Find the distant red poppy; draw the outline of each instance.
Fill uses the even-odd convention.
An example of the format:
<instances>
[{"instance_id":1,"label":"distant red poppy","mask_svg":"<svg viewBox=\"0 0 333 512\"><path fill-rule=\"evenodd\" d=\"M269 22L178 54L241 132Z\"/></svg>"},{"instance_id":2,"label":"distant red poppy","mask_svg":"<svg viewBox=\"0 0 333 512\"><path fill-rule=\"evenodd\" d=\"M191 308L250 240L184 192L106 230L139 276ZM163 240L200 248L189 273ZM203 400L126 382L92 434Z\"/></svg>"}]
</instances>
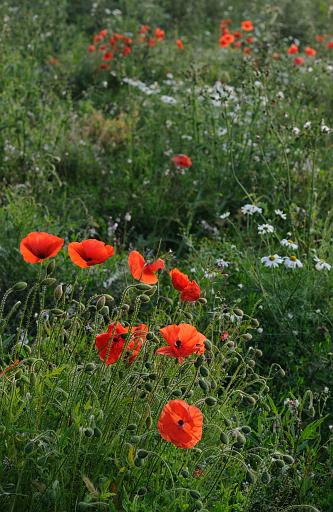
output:
<instances>
[{"instance_id":1,"label":"distant red poppy","mask_svg":"<svg viewBox=\"0 0 333 512\"><path fill-rule=\"evenodd\" d=\"M203 420L202 412L197 407L189 405L185 400L170 400L164 407L159 417L157 428L162 438L180 448L186 449L194 447L202 438Z\"/></svg>"},{"instance_id":2,"label":"distant red poppy","mask_svg":"<svg viewBox=\"0 0 333 512\"><path fill-rule=\"evenodd\" d=\"M252 53L252 49L248 47L244 47L243 49L243 53L247 55L251 54Z\"/></svg>"},{"instance_id":3,"label":"distant red poppy","mask_svg":"<svg viewBox=\"0 0 333 512\"><path fill-rule=\"evenodd\" d=\"M178 154L180 155L176 155L171 158L171 161L178 167L190 168L192 166L192 162L190 158L190 157L185 154Z\"/></svg>"},{"instance_id":4,"label":"distant red poppy","mask_svg":"<svg viewBox=\"0 0 333 512\"><path fill-rule=\"evenodd\" d=\"M103 39L103 37L99 34L98 34L94 36L93 40L95 44L96 44L102 41Z\"/></svg>"},{"instance_id":5,"label":"distant red poppy","mask_svg":"<svg viewBox=\"0 0 333 512\"><path fill-rule=\"evenodd\" d=\"M333 49L333 40L331 41L329 41L326 46L328 49Z\"/></svg>"},{"instance_id":6,"label":"distant red poppy","mask_svg":"<svg viewBox=\"0 0 333 512\"><path fill-rule=\"evenodd\" d=\"M299 48L296 44L292 44L288 49L287 51L288 55L292 55L299 52Z\"/></svg>"},{"instance_id":7,"label":"distant red poppy","mask_svg":"<svg viewBox=\"0 0 333 512\"><path fill-rule=\"evenodd\" d=\"M294 64L298 66L300 66L304 64L304 58L302 57L295 57L294 60Z\"/></svg>"},{"instance_id":8,"label":"distant red poppy","mask_svg":"<svg viewBox=\"0 0 333 512\"><path fill-rule=\"evenodd\" d=\"M103 61L109 61L113 59L113 53L110 51L106 52L103 56Z\"/></svg>"},{"instance_id":9,"label":"distant red poppy","mask_svg":"<svg viewBox=\"0 0 333 512\"><path fill-rule=\"evenodd\" d=\"M323 35L319 35L319 34L315 36L316 41L320 43L323 43L325 39L325 36Z\"/></svg>"},{"instance_id":10,"label":"distant red poppy","mask_svg":"<svg viewBox=\"0 0 333 512\"><path fill-rule=\"evenodd\" d=\"M48 62L51 65L55 65L59 64L59 59L58 59L55 57L51 57Z\"/></svg>"},{"instance_id":11,"label":"distant red poppy","mask_svg":"<svg viewBox=\"0 0 333 512\"><path fill-rule=\"evenodd\" d=\"M242 45L242 41L238 40L239 41L235 41L234 46L233 44L234 48L240 48Z\"/></svg>"},{"instance_id":12,"label":"distant red poppy","mask_svg":"<svg viewBox=\"0 0 333 512\"><path fill-rule=\"evenodd\" d=\"M105 38L105 37L107 34L107 29L104 29L100 31L99 34L101 37L101 38Z\"/></svg>"},{"instance_id":13,"label":"distant red poppy","mask_svg":"<svg viewBox=\"0 0 333 512\"><path fill-rule=\"evenodd\" d=\"M232 23L232 19L230 18L226 18L228 19L222 19L220 23L220 28L223 29L225 28Z\"/></svg>"},{"instance_id":14,"label":"distant red poppy","mask_svg":"<svg viewBox=\"0 0 333 512\"><path fill-rule=\"evenodd\" d=\"M161 30L163 29L157 28L156 28L154 33L156 38L157 38L158 41L162 41L164 39L165 35L165 31Z\"/></svg>"},{"instance_id":15,"label":"distant red poppy","mask_svg":"<svg viewBox=\"0 0 333 512\"><path fill-rule=\"evenodd\" d=\"M200 298L201 291L199 285L194 280L190 281L189 277L185 274L181 272L178 268L175 268L170 271L170 275L173 285L176 290L181 292L180 300L183 301L194 302Z\"/></svg>"},{"instance_id":16,"label":"distant red poppy","mask_svg":"<svg viewBox=\"0 0 333 512\"><path fill-rule=\"evenodd\" d=\"M89 267L97 264L101 264L114 255L114 249L111 245L107 245L103 242L95 239L88 239L81 242L73 242L68 245L68 251L71 261L76 265L83 268Z\"/></svg>"},{"instance_id":17,"label":"distant red poppy","mask_svg":"<svg viewBox=\"0 0 333 512\"><path fill-rule=\"evenodd\" d=\"M150 47L154 47L156 44L156 40L154 38L150 38L148 42L148 46Z\"/></svg>"},{"instance_id":18,"label":"distant red poppy","mask_svg":"<svg viewBox=\"0 0 333 512\"><path fill-rule=\"evenodd\" d=\"M126 340L125 336L129 333L130 327L123 327L120 322L109 324L107 332L101 334L96 337L95 344L97 350L100 358L107 366L115 363L120 357L126 345ZM148 327L144 324L140 324L137 326L132 326L130 340L126 348L126 354L125 358L130 363L132 363L138 355L142 345L146 338Z\"/></svg>"},{"instance_id":19,"label":"distant red poppy","mask_svg":"<svg viewBox=\"0 0 333 512\"><path fill-rule=\"evenodd\" d=\"M314 57L315 56L317 52L314 48L310 47L305 47L304 52L307 56L312 57Z\"/></svg>"},{"instance_id":20,"label":"distant red poppy","mask_svg":"<svg viewBox=\"0 0 333 512\"><path fill-rule=\"evenodd\" d=\"M129 267L133 278L147 284L155 284L158 280L156 272L164 268L164 262L160 257L154 262L150 264L146 263L143 256L137 251L133 251L129 253L128 261Z\"/></svg>"},{"instance_id":21,"label":"distant red poppy","mask_svg":"<svg viewBox=\"0 0 333 512\"><path fill-rule=\"evenodd\" d=\"M122 55L125 57L129 55L132 51L132 48L129 46L125 46L125 48L123 50Z\"/></svg>"},{"instance_id":22,"label":"distant red poppy","mask_svg":"<svg viewBox=\"0 0 333 512\"><path fill-rule=\"evenodd\" d=\"M236 31L234 32L233 33L234 37L237 39L243 38L242 37L242 36L241 32L237 31Z\"/></svg>"},{"instance_id":23,"label":"distant red poppy","mask_svg":"<svg viewBox=\"0 0 333 512\"><path fill-rule=\"evenodd\" d=\"M223 35L222 35L219 40L220 47L225 48L229 46L235 41L235 36L232 34L228 33Z\"/></svg>"},{"instance_id":24,"label":"distant red poppy","mask_svg":"<svg viewBox=\"0 0 333 512\"><path fill-rule=\"evenodd\" d=\"M64 243L63 239L48 233L44 232L31 232L24 238L22 240L20 244L20 251L22 255L24 260L29 263L33 264L41 262L49 258L55 257L61 249Z\"/></svg>"},{"instance_id":25,"label":"distant red poppy","mask_svg":"<svg viewBox=\"0 0 333 512\"><path fill-rule=\"evenodd\" d=\"M178 362L182 364L184 357L188 357L193 354L199 355L204 353L205 349L204 341L206 340L206 337L198 331L192 324L182 323L178 325L169 325L161 329L160 332L168 345L161 347L156 350L156 354L162 354L171 357L177 358Z\"/></svg>"},{"instance_id":26,"label":"distant red poppy","mask_svg":"<svg viewBox=\"0 0 333 512\"><path fill-rule=\"evenodd\" d=\"M251 21L250 20L246 20L242 22L241 25L242 30L247 31L245 32L253 31L254 29L254 27Z\"/></svg>"},{"instance_id":27,"label":"distant red poppy","mask_svg":"<svg viewBox=\"0 0 333 512\"><path fill-rule=\"evenodd\" d=\"M99 51L103 52L107 49L107 45L105 44L104 44L99 47Z\"/></svg>"},{"instance_id":28,"label":"distant red poppy","mask_svg":"<svg viewBox=\"0 0 333 512\"><path fill-rule=\"evenodd\" d=\"M248 37L246 40L248 44L252 44L254 42L254 38L252 37Z\"/></svg>"},{"instance_id":29,"label":"distant red poppy","mask_svg":"<svg viewBox=\"0 0 333 512\"><path fill-rule=\"evenodd\" d=\"M96 50L96 49L95 45L92 44L88 46L88 52L91 53L95 52Z\"/></svg>"},{"instance_id":30,"label":"distant red poppy","mask_svg":"<svg viewBox=\"0 0 333 512\"><path fill-rule=\"evenodd\" d=\"M142 25L140 28L140 29L139 33L142 34L146 34L144 33L148 32L150 27L147 25Z\"/></svg>"},{"instance_id":31,"label":"distant red poppy","mask_svg":"<svg viewBox=\"0 0 333 512\"><path fill-rule=\"evenodd\" d=\"M184 49L184 44L182 40L181 39L177 39L176 42L177 47L180 49Z\"/></svg>"},{"instance_id":32,"label":"distant red poppy","mask_svg":"<svg viewBox=\"0 0 333 512\"><path fill-rule=\"evenodd\" d=\"M103 70L107 70L109 67L109 65L105 63L101 64L100 64L99 68Z\"/></svg>"},{"instance_id":33,"label":"distant red poppy","mask_svg":"<svg viewBox=\"0 0 333 512\"><path fill-rule=\"evenodd\" d=\"M221 336L221 341L224 342L229 338L229 333L226 331L224 331Z\"/></svg>"}]
</instances>

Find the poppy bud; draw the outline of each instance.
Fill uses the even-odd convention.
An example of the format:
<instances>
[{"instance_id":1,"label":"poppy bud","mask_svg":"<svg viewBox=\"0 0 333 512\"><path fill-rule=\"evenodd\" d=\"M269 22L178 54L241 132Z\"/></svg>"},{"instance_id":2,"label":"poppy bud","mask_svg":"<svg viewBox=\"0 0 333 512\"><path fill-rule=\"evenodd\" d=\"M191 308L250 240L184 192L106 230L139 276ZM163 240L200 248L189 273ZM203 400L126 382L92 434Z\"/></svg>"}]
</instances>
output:
<instances>
[{"instance_id":1,"label":"poppy bud","mask_svg":"<svg viewBox=\"0 0 333 512\"><path fill-rule=\"evenodd\" d=\"M30 385L34 387L36 385L37 379L36 375L33 371L30 375Z\"/></svg>"},{"instance_id":2,"label":"poppy bud","mask_svg":"<svg viewBox=\"0 0 333 512\"><path fill-rule=\"evenodd\" d=\"M149 379L154 381L155 380L157 379L157 373L152 373L150 374L149 375Z\"/></svg>"},{"instance_id":3,"label":"poppy bud","mask_svg":"<svg viewBox=\"0 0 333 512\"><path fill-rule=\"evenodd\" d=\"M266 470L264 470L261 476L261 479L262 483L267 484L270 482L271 478L271 477L268 471Z\"/></svg>"},{"instance_id":4,"label":"poppy bud","mask_svg":"<svg viewBox=\"0 0 333 512\"><path fill-rule=\"evenodd\" d=\"M60 300L62 298L63 294L63 289L62 284L58 284L60 285L57 285L54 291L54 297L56 300Z\"/></svg>"},{"instance_id":5,"label":"poppy bud","mask_svg":"<svg viewBox=\"0 0 333 512\"><path fill-rule=\"evenodd\" d=\"M84 370L88 373L92 373L96 368L96 367L95 363L91 362L92 363L87 363L85 366Z\"/></svg>"},{"instance_id":6,"label":"poppy bud","mask_svg":"<svg viewBox=\"0 0 333 512\"><path fill-rule=\"evenodd\" d=\"M64 322L64 326L65 328L69 328L72 324L72 320L70 319L66 319Z\"/></svg>"},{"instance_id":7,"label":"poppy bud","mask_svg":"<svg viewBox=\"0 0 333 512\"><path fill-rule=\"evenodd\" d=\"M255 405L256 403L256 398L253 396L249 395L244 397L247 402L251 405Z\"/></svg>"},{"instance_id":8,"label":"poppy bud","mask_svg":"<svg viewBox=\"0 0 333 512\"><path fill-rule=\"evenodd\" d=\"M103 306L100 310L100 314L104 316L109 316L109 307L107 306Z\"/></svg>"},{"instance_id":9,"label":"poppy bud","mask_svg":"<svg viewBox=\"0 0 333 512\"><path fill-rule=\"evenodd\" d=\"M144 459L148 456L149 452L148 451L143 449L139 449L136 454L138 458L143 459Z\"/></svg>"},{"instance_id":10,"label":"poppy bud","mask_svg":"<svg viewBox=\"0 0 333 512\"><path fill-rule=\"evenodd\" d=\"M137 467L142 467L144 463L144 460L140 458L136 457L135 457L134 461L134 465Z\"/></svg>"},{"instance_id":11,"label":"poppy bud","mask_svg":"<svg viewBox=\"0 0 333 512\"><path fill-rule=\"evenodd\" d=\"M183 393L181 389L175 389L177 390L173 390L172 395L175 397L180 397L184 394Z\"/></svg>"},{"instance_id":12,"label":"poppy bud","mask_svg":"<svg viewBox=\"0 0 333 512\"><path fill-rule=\"evenodd\" d=\"M130 431L135 431L137 429L137 425L133 423L131 425L130 423L127 427L127 430Z\"/></svg>"},{"instance_id":13,"label":"poppy bud","mask_svg":"<svg viewBox=\"0 0 333 512\"><path fill-rule=\"evenodd\" d=\"M189 473L188 469L184 468L181 472L181 476L184 478L188 478L189 477Z\"/></svg>"},{"instance_id":14,"label":"poppy bud","mask_svg":"<svg viewBox=\"0 0 333 512\"><path fill-rule=\"evenodd\" d=\"M12 290L15 291L22 291L27 287L27 283L22 281L23 282L17 282L14 286L13 284Z\"/></svg>"},{"instance_id":15,"label":"poppy bud","mask_svg":"<svg viewBox=\"0 0 333 512\"><path fill-rule=\"evenodd\" d=\"M151 286L153 287L149 287L151 288L145 291L145 295L151 296L149 295L154 295L155 291L156 293L157 287L155 286Z\"/></svg>"},{"instance_id":16,"label":"poppy bud","mask_svg":"<svg viewBox=\"0 0 333 512\"><path fill-rule=\"evenodd\" d=\"M313 418L315 415L315 410L313 406L310 406L308 410L309 414L309 416Z\"/></svg>"},{"instance_id":17,"label":"poppy bud","mask_svg":"<svg viewBox=\"0 0 333 512\"><path fill-rule=\"evenodd\" d=\"M237 448L241 448L245 445L246 441L246 439L244 435L239 431L237 431L236 436L236 440L234 444L235 447Z\"/></svg>"},{"instance_id":18,"label":"poppy bud","mask_svg":"<svg viewBox=\"0 0 333 512\"><path fill-rule=\"evenodd\" d=\"M201 356L199 356L194 363L194 365L197 369L198 368L203 364L203 357Z\"/></svg>"},{"instance_id":19,"label":"poppy bud","mask_svg":"<svg viewBox=\"0 0 333 512\"><path fill-rule=\"evenodd\" d=\"M244 314L243 310L237 308L233 310L235 311L234 312L237 316L242 317L244 316Z\"/></svg>"},{"instance_id":20,"label":"poppy bud","mask_svg":"<svg viewBox=\"0 0 333 512\"><path fill-rule=\"evenodd\" d=\"M151 301L149 300L151 300L149 296L145 294L143 294L138 297L138 299L143 303L147 303Z\"/></svg>"},{"instance_id":21,"label":"poppy bud","mask_svg":"<svg viewBox=\"0 0 333 512\"><path fill-rule=\"evenodd\" d=\"M150 290L155 287L153 286L148 284L142 283L140 283L136 285L137 290L146 291Z\"/></svg>"},{"instance_id":22,"label":"poppy bud","mask_svg":"<svg viewBox=\"0 0 333 512\"><path fill-rule=\"evenodd\" d=\"M195 501L194 506L195 510L200 510L198 511L202 510L203 504L204 503L200 500L196 500L198 501Z\"/></svg>"},{"instance_id":23,"label":"poppy bud","mask_svg":"<svg viewBox=\"0 0 333 512\"><path fill-rule=\"evenodd\" d=\"M207 392L209 391L209 384L203 379L199 379L198 383L202 390L203 390Z\"/></svg>"},{"instance_id":24,"label":"poppy bud","mask_svg":"<svg viewBox=\"0 0 333 512\"><path fill-rule=\"evenodd\" d=\"M255 328L259 327L260 324L258 320L254 318L251 320L251 325Z\"/></svg>"},{"instance_id":25,"label":"poppy bud","mask_svg":"<svg viewBox=\"0 0 333 512\"><path fill-rule=\"evenodd\" d=\"M288 454L283 454L282 457L285 463L289 465L293 464L294 462L294 458Z\"/></svg>"},{"instance_id":26,"label":"poppy bud","mask_svg":"<svg viewBox=\"0 0 333 512\"><path fill-rule=\"evenodd\" d=\"M189 398L193 396L194 392L193 390L189 390L189 392L188 390L184 396L187 398Z\"/></svg>"},{"instance_id":27,"label":"poppy bud","mask_svg":"<svg viewBox=\"0 0 333 512\"><path fill-rule=\"evenodd\" d=\"M46 273L47 275L51 275L53 272L55 268L55 261L53 260L51 260L48 264L46 268Z\"/></svg>"},{"instance_id":28,"label":"poppy bud","mask_svg":"<svg viewBox=\"0 0 333 512\"><path fill-rule=\"evenodd\" d=\"M212 350L213 346L211 341L207 339L206 339L204 343L205 344L205 348L208 350Z\"/></svg>"},{"instance_id":29,"label":"poppy bud","mask_svg":"<svg viewBox=\"0 0 333 512\"><path fill-rule=\"evenodd\" d=\"M144 387L145 387L145 389L149 392L151 392L153 388L153 385L149 382L147 382Z\"/></svg>"},{"instance_id":30,"label":"poppy bud","mask_svg":"<svg viewBox=\"0 0 333 512\"><path fill-rule=\"evenodd\" d=\"M259 349L256 349L255 351L255 355L258 357L262 357L263 356L263 352Z\"/></svg>"},{"instance_id":31,"label":"poppy bud","mask_svg":"<svg viewBox=\"0 0 333 512\"><path fill-rule=\"evenodd\" d=\"M52 310L51 308L51 312L54 316L59 317L63 316L67 313L66 312L62 310L57 308L53 308Z\"/></svg>"},{"instance_id":32,"label":"poppy bud","mask_svg":"<svg viewBox=\"0 0 333 512\"><path fill-rule=\"evenodd\" d=\"M273 461L276 465L277 466L281 468L283 468L285 465L283 461L284 460L278 459L273 459Z\"/></svg>"},{"instance_id":33,"label":"poppy bud","mask_svg":"<svg viewBox=\"0 0 333 512\"><path fill-rule=\"evenodd\" d=\"M110 302L114 302L115 298L114 300L114 297L108 294L104 294L104 296L106 300L106 301Z\"/></svg>"},{"instance_id":34,"label":"poppy bud","mask_svg":"<svg viewBox=\"0 0 333 512\"><path fill-rule=\"evenodd\" d=\"M193 321L193 315L191 313L187 312L185 312L184 315L188 320Z\"/></svg>"},{"instance_id":35,"label":"poppy bud","mask_svg":"<svg viewBox=\"0 0 333 512\"><path fill-rule=\"evenodd\" d=\"M147 415L146 421L145 421L147 429L150 429L153 423L152 417L149 415L148 417Z\"/></svg>"},{"instance_id":36,"label":"poppy bud","mask_svg":"<svg viewBox=\"0 0 333 512\"><path fill-rule=\"evenodd\" d=\"M190 490L190 492L189 492L191 497L194 499L199 499L201 496L199 492L195 490Z\"/></svg>"},{"instance_id":37,"label":"poppy bud","mask_svg":"<svg viewBox=\"0 0 333 512\"><path fill-rule=\"evenodd\" d=\"M106 300L105 296L103 294L97 301L96 305L96 309L99 311L100 310L105 306Z\"/></svg>"},{"instance_id":38,"label":"poppy bud","mask_svg":"<svg viewBox=\"0 0 333 512\"><path fill-rule=\"evenodd\" d=\"M200 297L198 300L199 303L203 304L207 304L207 299L203 297Z\"/></svg>"},{"instance_id":39,"label":"poppy bud","mask_svg":"<svg viewBox=\"0 0 333 512\"><path fill-rule=\"evenodd\" d=\"M240 426L240 430L245 434L249 434L251 431L251 427L246 425L241 427Z\"/></svg>"},{"instance_id":40,"label":"poppy bud","mask_svg":"<svg viewBox=\"0 0 333 512\"><path fill-rule=\"evenodd\" d=\"M172 299L168 297L160 296L160 300L163 300L164 301L171 306L173 305L173 301Z\"/></svg>"},{"instance_id":41,"label":"poppy bud","mask_svg":"<svg viewBox=\"0 0 333 512\"><path fill-rule=\"evenodd\" d=\"M123 311L125 312L129 311L130 307L128 304L124 303L122 306Z\"/></svg>"},{"instance_id":42,"label":"poppy bud","mask_svg":"<svg viewBox=\"0 0 333 512\"><path fill-rule=\"evenodd\" d=\"M91 438L89 437L93 437L94 433L94 430L92 428L88 427L89 428L84 428L83 431L86 437Z\"/></svg>"},{"instance_id":43,"label":"poppy bud","mask_svg":"<svg viewBox=\"0 0 333 512\"><path fill-rule=\"evenodd\" d=\"M209 407L213 406L217 404L217 399L211 396L210 396L205 399L205 401L206 405L211 406Z\"/></svg>"},{"instance_id":44,"label":"poppy bud","mask_svg":"<svg viewBox=\"0 0 333 512\"><path fill-rule=\"evenodd\" d=\"M248 361L248 365L250 368L254 368L256 365L256 364L255 360L251 359Z\"/></svg>"},{"instance_id":45,"label":"poppy bud","mask_svg":"<svg viewBox=\"0 0 333 512\"><path fill-rule=\"evenodd\" d=\"M57 279L53 278L48 277L44 279L43 279L41 283L42 285L47 286L53 286L55 284L56 280Z\"/></svg>"},{"instance_id":46,"label":"poppy bud","mask_svg":"<svg viewBox=\"0 0 333 512\"><path fill-rule=\"evenodd\" d=\"M244 339L246 341L251 341L253 337L250 333L246 333L241 336L243 340Z\"/></svg>"},{"instance_id":47,"label":"poppy bud","mask_svg":"<svg viewBox=\"0 0 333 512\"><path fill-rule=\"evenodd\" d=\"M220 439L221 443L226 444L228 444L229 443L229 439L227 434L225 432L221 432L220 435Z\"/></svg>"},{"instance_id":48,"label":"poppy bud","mask_svg":"<svg viewBox=\"0 0 333 512\"><path fill-rule=\"evenodd\" d=\"M255 483L256 477L254 472L250 469L248 469L246 475L246 480L250 483Z\"/></svg>"},{"instance_id":49,"label":"poppy bud","mask_svg":"<svg viewBox=\"0 0 333 512\"><path fill-rule=\"evenodd\" d=\"M22 303L21 301L17 301L13 306L11 309L10 314L16 313L14 312L17 310L18 310Z\"/></svg>"},{"instance_id":50,"label":"poppy bud","mask_svg":"<svg viewBox=\"0 0 333 512\"><path fill-rule=\"evenodd\" d=\"M147 488L145 487L140 487L137 492L137 495L142 496L144 496L146 494L147 490Z\"/></svg>"},{"instance_id":51,"label":"poppy bud","mask_svg":"<svg viewBox=\"0 0 333 512\"><path fill-rule=\"evenodd\" d=\"M209 371L206 367L202 366L201 366L199 370L200 375L203 377L207 377L209 375Z\"/></svg>"}]
</instances>

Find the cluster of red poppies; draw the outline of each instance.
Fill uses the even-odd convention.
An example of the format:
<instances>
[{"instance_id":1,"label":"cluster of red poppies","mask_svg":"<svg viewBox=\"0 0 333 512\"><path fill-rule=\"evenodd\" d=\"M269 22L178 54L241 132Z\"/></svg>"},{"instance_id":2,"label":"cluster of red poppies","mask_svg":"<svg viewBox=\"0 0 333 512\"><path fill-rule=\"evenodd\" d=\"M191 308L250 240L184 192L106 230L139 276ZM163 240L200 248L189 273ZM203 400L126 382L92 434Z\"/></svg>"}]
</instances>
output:
<instances>
[{"instance_id":1,"label":"cluster of red poppies","mask_svg":"<svg viewBox=\"0 0 333 512\"><path fill-rule=\"evenodd\" d=\"M287 54L290 56L295 56L293 60L295 65L300 66L305 63L305 57L314 58L317 54L317 50L310 46L306 46L303 51L305 56L300 55L300 46L294 43L288 47ZM317 35L315 40L319 43L324 43L327 49L333 49L333 41L326 41L325 36L321 35Z\"/></svg>"},{"instance_id":2,"label":"cluster of red poppies","mask_svg":"<svg viewBox=\"0 0 333 512\"><path fill-rule=\"evenodd\" d=\"M221 35L219 39L219 43L221 48L226 48L230 46L236 49L242 48L245 54L250 54L252 50L251 46L254 42L254 37L248 33L253 32L254 28L253 23L249 20L245 20L241 22L241 26L240 30L232 31L230 29L230 25L232 24L232 20L229 18L226 19L222 19L220 23Z\"/></svg>"},{"instance_id":3,"label":"cluster of red poppies","mask_svg":"<svg viewBox=\"0 0 333 512\"><path fill-rule=\"evenodd\" d=\"M142 25L135 39L131 38L124 34L118 33L111 33L108 38L108 29L103 29L93 37L93 43L88 46L88 53L95 54L100 53L102 61L100 65L100 69L108 69L110 62L120 57L124 58L131 54L134 45L139 46L145 46L149 48L152 48L163 41L165 37L165 31L160 28L156 28L153 30L147 25ZM184 49L184 44L181 39L177 39L176 44L179 49Z\"/></svg>"},{"instance_id":4,"label":"cluster of red poppies","mask_svg":"<svg viewBox=\"0 0 333 512\"><path fill-rule=\"evenodd\" d=\"M193 446L201 439L202 431L202 413L196 408L181 400L172 400L164 407L158 422L158 428L162 437L179 447L188 448ZM129 364L133 362L138 355L148 333L148 326L141 323L130 327L124 326L118 321L110 324L106 332L100 334L96 337L95 345L100 358L107 366L116 363L124 353L124 360ZM206 337L193 326L186 323L168 325L160 329L160 333L167 345L157 349L156 353L176 358L181 364L187 356L204 354L205 350L205 343ZM34 264L41 262L56 256L64 245L64 239L45 232L31 232L21 241L20 250L25 261ZM71 260L74 264L82 268L90 267L104 262L114 254L114 247L96 239L90 239L80 242L73 242L68 244L68 253ZM128 262L132 276L138 281L152 285L158 282L157 271L164 269L165 265L164 261L160 258L151 263L147 263L142 255L137 250L129 253ZM194 302L200 298L200 287L195 281L191 281L187 275L175 268L170 271L171 278L174 288L181 292L180 300Z\"/></svg>"}]
</instances>

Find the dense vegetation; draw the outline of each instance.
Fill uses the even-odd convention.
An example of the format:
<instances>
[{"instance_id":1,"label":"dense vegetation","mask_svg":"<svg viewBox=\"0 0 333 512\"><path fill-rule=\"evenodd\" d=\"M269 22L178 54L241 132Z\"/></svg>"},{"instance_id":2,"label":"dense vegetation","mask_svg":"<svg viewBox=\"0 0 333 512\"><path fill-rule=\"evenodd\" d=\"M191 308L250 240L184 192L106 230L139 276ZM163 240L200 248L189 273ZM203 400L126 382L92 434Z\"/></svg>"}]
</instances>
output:
<instances>
[{"instance_id":1,"label":"dense vegetation","mask_svg":"<svg viewBox=\"0 0 333 512\"><path fill-rule=\"evenodd\" d=\"M0 44L0 224L0 432L0 510L68 512L72 510L266 512L296 510L329 512L333 508L332 345L332 243L333 57L332 8L328 1L173 1L7 0L2 4ZM163 410L169 401L185 401L203 414L202 438L184 449L162 435ZM180 360L160 350L166 343L164 327L190 323L202 336L195 348ZM55 257L35 264L21 243L30 232L46 232L61 238ZM95 238L115 248L88 268L82 268L82 247L72 243ZM127 259L139 250L148 264L162 260L147 281L137 269L140 260ZM99 334L109 331L114 360L101 350ZM176 267L189 277L169 273Z\"/></svg>"}]
</instances>

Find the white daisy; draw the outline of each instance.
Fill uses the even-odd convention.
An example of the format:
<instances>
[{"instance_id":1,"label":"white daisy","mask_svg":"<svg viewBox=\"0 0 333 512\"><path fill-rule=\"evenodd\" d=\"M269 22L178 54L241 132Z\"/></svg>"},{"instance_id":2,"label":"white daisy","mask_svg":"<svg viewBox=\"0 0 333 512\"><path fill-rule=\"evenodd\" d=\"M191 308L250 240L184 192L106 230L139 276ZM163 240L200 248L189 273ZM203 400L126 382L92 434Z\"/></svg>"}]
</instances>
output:
<instances>
[{"instance_id":1,"label":"white daisy","mask_svg":"<svg viewBox=\"0 0 333 512\"><path fill-rule=\"evenodd\" d=\"M245 215L252 215L255 213L262 213L262 208L259 207L255 205L249 204L247 204L241 207L241 212Z\"/></svg>"},{"instance_id":2,"label":"white daisy","mask_svg":"<svg viewBox=\"0 0 333 512\"><path fill-rule=\"evenodd\" d=\"M275 212L275 214L281 218L281 219L286 220L287 216L282 210L278 209L276 209Z\"/></svg>"},{"instance_id":3,"label":"white daisy","mask_svg":"<svg viewBox=\"0 0 333 512\"><path fill-rule=\"evenodd\" d=\"M263 225L258 225L258 232L260 235L272 233L274 232L274 227L272 225L268 224L261 224Z\"/></svg>"},{"instance_id":4,"label":"white daisy","mask_svg":"<svg viewBox=\"0 0 333 512\"><path fill-rule=\"evenodd\" d=\"M161 96L161 101L166 104L173 105L177 104L177 100L174 98L170 96L164 95Z\"/></svg>"},{"instance_id":5,"label":"white daisy","mask_svg":"<svg viewBox=\"0 0 333 512\"><path fill-rule=\"evenodd\" d=\"M294 240L288 239L284 239L280 241L280 243L281 245L287 247L291 249L296 250L298 249L298 244L293 241Z\"/></svg>"},{"instance_id":6,"label":"white daisy","mask_svg":"<svg viewBox=\"0 0 333 512\"><path fill-rule=\"evenodd\" d=\"M277 268L283 261L283 260L279 255L275 254L273 255L265 256L261 258L261 262L265 265L265 267L273 268Z\"/></svg>"},{"instance_id":7,"label":"white daisy","mask_svg":"<svg viewBox=\"0 0 333 512\"><path fill-rule=\"evenodd\" d=\"M230 216L230 212L228 211L224 213L219 216L219 218L223 220L229 217Z\"/></svg>"},{"instance_id":8,"label":"white daisy","mask_svg":"<svg viewBox=\"0 0 333 512\"><path fill-rule=\"evenodd\" d=\"M292 131L293 135L298 136L300 135L300 129L297 127L293 127Z\"/></svg>"},{"instance_id":9,"label":"white daisy","mask_svg":"<svg viewBox=\"0 0 333 512\"><path fill-rule=\"evenodd\" d=\"M219 259L216 259L215 264L216 262L217 267L221 268L225 268L229 267L230 263L231 262L226 261L221 258L217 258Z\"/></svg>"},{"instance_id":10,"label":"white daisy","mask_svg":"<svg viewBox=\"0 0 333 512\"><path fill-rule=\"evenodd\" d=\"M294 256L286 257L284 259L284 263L287 268L302 268L303 266L303 265L299 259L296 256L292 255Z\"/></svg>"},{"instance_id":11,"label":"white daisy","mask_svg":"<svg viewBox=\"0 0 333 512\"><path fill-rule=\"evenodd\" d=\"M331 265L323 260L317 257L315 257L314 260L316 262L315 266L316 270L321 271L321 270L325 270L330 271L331 269Z\"/></svg>"},{"instance_id":12,"label":"white daisy","mask_svg":"<svg viewBox=\"0 0 333 512\"><path fill-rule=\"evenodd\" d=\"M308 129L311 128L311 121L307 121L304 125L304 129Z\"/></svg>"}]
</instances>

